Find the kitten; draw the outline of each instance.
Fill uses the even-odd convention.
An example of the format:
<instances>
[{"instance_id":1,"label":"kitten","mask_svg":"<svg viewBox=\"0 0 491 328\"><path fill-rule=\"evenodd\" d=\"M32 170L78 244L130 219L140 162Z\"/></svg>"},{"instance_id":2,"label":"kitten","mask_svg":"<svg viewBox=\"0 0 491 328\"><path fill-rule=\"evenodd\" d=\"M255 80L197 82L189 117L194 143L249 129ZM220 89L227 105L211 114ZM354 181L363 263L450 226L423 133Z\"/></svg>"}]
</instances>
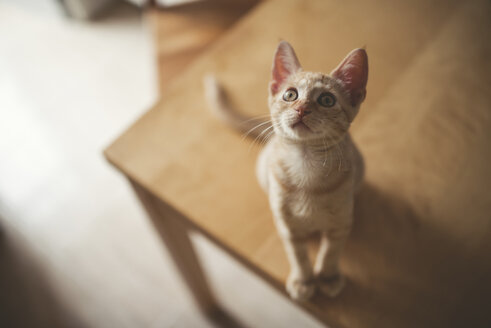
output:
<instances>
[{"instance_id":1,"label":"kitten","mask_svg":"<svg viewBox=\"0 0 491 328\"><path fill-rule=\"evenodd\" d=\"M269 87L269 103L271 120L264 122L249 120L229 107L224 92L212 77L205 81L205 91L214 111L225 121L239 130L254 129L252 135L256 137L267 135L271 137L258 158L256 171L260 185L268 195L273 218L284 245L291 269L286 285L289 294L294 300L305 301L313 295L317 286L330 297L336 296L344 286L344 279L338 268L339 257L352 226L354 197L363 177L364 167L362 157L350 137L348 129L365 97L368 74L368 58L364 49L354 49L329 75L303 71L293 49L289 43L281 41L274 56L272 78ZM309 263L305 239L319 231L322 237L314 268Z\"/></svg>"}]
</instances>

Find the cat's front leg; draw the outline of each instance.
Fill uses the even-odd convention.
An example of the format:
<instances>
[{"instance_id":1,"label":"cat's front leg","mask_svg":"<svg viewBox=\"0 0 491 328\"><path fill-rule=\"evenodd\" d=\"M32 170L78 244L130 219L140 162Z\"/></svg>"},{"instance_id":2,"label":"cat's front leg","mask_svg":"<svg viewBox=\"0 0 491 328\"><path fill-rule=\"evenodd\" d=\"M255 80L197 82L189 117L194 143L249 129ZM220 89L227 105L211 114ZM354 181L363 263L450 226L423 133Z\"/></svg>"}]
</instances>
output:
<instances>
[{"instance_id":1,"label":"cat's front leg","mask_svg":"<svg viewBox=\"0 0 491 328\"><path fill-rule=\"evenodd\" d=\"M298 225L294 228L291 224L293 218L289 207L287 193L274 175L271 169L268 172L268 187L270 206L272 211L275 224L279 235L283 243L287 258L290 265L290 272L286 284L286 289L292 299L299 301L304 301L309 299L315 292L315 281L312 267L308 255L305 235L309 233L308 229L301 229Z\"/></svg>"},{"instance_id":2,"label":"cat's front leg","mask_svg":"<svg viewBox=\"0 0 491 328\"><path fill-rule=\"evenodd\" d=\"M315 283L311 264L309 260L306 243L304 239L284 236L282 239L289 263L290 263L290 273L287 280L286 287L287 291L292 298L298 301L305 301L311 298L315 291Z\"/></svg>"},{"instance_id":3,"label":"cat's front leg","mask_svg":"<svg viewBox=\"0 0 491 328\"><path fill-rule=\"evenodd\" d=\"M327 231L322 234L320 248L318 252L314 268L319 286L323 293L331 297L337 296L343 288L345 284L345 280L339 269L339 259L343 248L350 231L350 227L344 227Z\"/></svg>"}]
</instances>

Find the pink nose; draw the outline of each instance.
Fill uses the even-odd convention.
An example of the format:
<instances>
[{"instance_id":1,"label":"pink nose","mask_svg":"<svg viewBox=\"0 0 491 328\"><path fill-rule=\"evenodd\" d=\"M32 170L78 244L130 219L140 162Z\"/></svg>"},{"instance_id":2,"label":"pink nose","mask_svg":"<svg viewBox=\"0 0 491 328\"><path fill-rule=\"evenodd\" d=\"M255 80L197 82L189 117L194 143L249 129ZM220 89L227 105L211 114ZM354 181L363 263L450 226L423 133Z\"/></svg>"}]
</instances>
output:
<instances>
[{"instance_id":1,"label":"pink nose","mask_svg":"<svg viewBox=\"0 0 491 328\"><path fill-rule=\"evenodd\" d=\"M306 107L302 106L299 107L295 109L297 112L300 118L302 118L306 115L311 113L311 111L308 111Z\"/></svg>"}]
</instances>

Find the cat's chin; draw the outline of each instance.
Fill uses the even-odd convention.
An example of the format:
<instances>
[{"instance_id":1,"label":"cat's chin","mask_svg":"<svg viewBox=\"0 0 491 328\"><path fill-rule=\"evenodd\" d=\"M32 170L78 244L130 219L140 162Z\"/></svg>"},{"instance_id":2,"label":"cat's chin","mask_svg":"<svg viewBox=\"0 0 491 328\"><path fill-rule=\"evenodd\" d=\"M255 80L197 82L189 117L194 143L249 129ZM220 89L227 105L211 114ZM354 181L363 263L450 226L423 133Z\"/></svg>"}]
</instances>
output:
<instances>
[{"instance_id":1,"label":"cat's chin","mask_svg":"<svg viewBox=\"0 0 491 328\"><path fill-rule=\"evenodd\" d=\"M334 136L331 134L326 134L319 132L304 129L300 130L299 128L294 130L292 129L286 133L279 134L279 136L290 140L299 142L303 143L307 142L308 143L320 143L328 145L336 144L345 138L346 134L338 135Z\"/></svg>"},{"instance_id":2,"label":"cat's chin","mask_svg":"<svg viewBox=\"0 0 491 328\"><path fill-rule=\"evenodd\" d=\"M301 120L299 121L294 123L289 127L289 131L294 137L299 139L300 140L306 139L310 139L314 134L313 130L306 124L302 121Z\"/></svg>"},{"instance_id":3,"label":"cat's chin","mask_svg":"<svg viewBox=\"0 0 491 328\"><path fill-rule=\"evenodd\" d=\"M321 138L320 133L313 130L304 122L300 120L294 123L287 124L283 124L281 128L276 131L279 136L290 140L295 141L303 142Z\"/></svg>"},{"instance_id":4,"label":"cat's chin","mask_svg":"<svg viewBox=\"0 0 491 328\"><path fill-rule=\"evenodd\" d=\"M297 129L295 130L291 130L284 133L279 134L280 137L294 141L303 142L307 142L313 140L318 139L318 135L313 133L312 131L301 129L303 130Z\"/></svg>"},{"instance_id":5,"label":"cat's chin","mask_svg":"<svg viewBox=\"0 0 491 328\"><path fill-rule=\"evenodd\" d=\"M299 121L295 123L289 128L294 132L294 133L299 135L312 134L313 132L303 121Z\"/></svg>"}]
</instances>

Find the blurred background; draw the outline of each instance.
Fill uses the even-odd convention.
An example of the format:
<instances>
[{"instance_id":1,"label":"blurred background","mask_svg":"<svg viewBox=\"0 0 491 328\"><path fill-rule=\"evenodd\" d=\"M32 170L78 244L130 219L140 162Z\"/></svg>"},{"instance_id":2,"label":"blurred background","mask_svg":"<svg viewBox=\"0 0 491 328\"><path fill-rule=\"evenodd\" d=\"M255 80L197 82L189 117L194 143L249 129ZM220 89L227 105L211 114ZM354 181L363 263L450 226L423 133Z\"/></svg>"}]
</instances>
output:
<instances>
[{"instance_id":1,"label":"blurred background","mask_svg":"<svg viewBox=\"0 0 491 328\"><path fill-rule=\"evenodd\" d=\"M102 150L139 116L154 104L172 78L221 33L252 6L253 2L242 2L228 7L211 2L182 5L180 1L154 1L80 0L1 0L0 6L0 327L210 327L191 302L166 253L127 183L103 158ZM215 278L211 281L219 295L234 304L232 312L251 326L280 327L289 322L297 326L314 327L319 325L256 278L244 271L206 241L194 237L199 253L214 265L204 268ZM164 61L155 55L156 47L168 47L161 51ZM250 294L240 295L245 285ZM200 32L188 33L201 25ZM196 12L205 13L202 20Z\"/></svg>"},{"instance_id":2,"label":"blurred background","mask_svg":"<svg viewBox=\"0 0 491 328\"><path fill-rule=\"evenodd\" d=\"M165 248L124 177L106 162L101 152L128 127L166 95L174 80L198 57L256 5L259 0L0 0L0 327L215 327L197 311ZM489 215L491 178L486 165L491 159L490 65L491 42L486 41L491 13L489 2L427 1L394 3L390 1L368 3L346 2L349 12L365 16L364 7L377 19L364 18L366 34L381 38L369 46L383 55L371 57L371 82L368 101L372 106L357 117L359 143L368 163L368 181L391 197L380 197L369 189L357 219L362 218L347 250L347 265L359 266L365 294L354 294L339 310L348 320L354 309L373 318L367 326L383 317L437 319L460 326L464 322L490 323L486 306L489 290L491 223ZM203 237L193 234L192 238L218 300L240 325L248 327L319 327L323 326ZM348 36L359 35L358 30L335 23L343 17L333 10L333 24ZM399 25L392 31L375 20L390 17L387 24ZM305 38L303 49L312 44L325 48L325 44ZM375 314L369 304L380 301L383 311ZM408 306L398 307L392 293L399 299L407 298ZM305 29L298 29L297 40L304 40ZM420 305L421 294L432 307ZM316 2L325 11L331 11L323 1ZM408 217L417 222L407 228ZM402 29L407 40L398 35ZM431 288L422 292L426 282Z\"/></svg>"}]
</instances>

